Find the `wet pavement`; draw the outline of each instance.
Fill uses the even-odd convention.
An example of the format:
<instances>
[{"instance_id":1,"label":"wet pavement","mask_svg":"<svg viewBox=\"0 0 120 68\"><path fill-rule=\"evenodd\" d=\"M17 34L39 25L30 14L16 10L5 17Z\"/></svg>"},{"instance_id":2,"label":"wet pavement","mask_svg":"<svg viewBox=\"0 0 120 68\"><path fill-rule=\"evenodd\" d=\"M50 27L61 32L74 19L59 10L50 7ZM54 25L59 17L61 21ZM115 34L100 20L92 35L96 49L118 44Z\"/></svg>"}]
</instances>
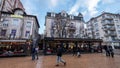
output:
<instances>
[{"instance_id":1,"label":"wet pavement","mask_svg":"<svg viewBox=\"0 0 120 68\"><path fill-rule=\"evenodd\" d=\"M67 64L65 67L61 62L60 66L57 67L55 66L56 62L56 55L41 56L40 55L39 60L32 61L31 58L32 57L20 57L4 58L0 58L0 68L120 68L120 55L115 55L115 57L114 58L110 57L106 57L104 53L100 53L98 54L81 54L83 55L79 58L75 56L69 55L63 55L63 59L67 62Z\"/></svg>"}]
</instances>

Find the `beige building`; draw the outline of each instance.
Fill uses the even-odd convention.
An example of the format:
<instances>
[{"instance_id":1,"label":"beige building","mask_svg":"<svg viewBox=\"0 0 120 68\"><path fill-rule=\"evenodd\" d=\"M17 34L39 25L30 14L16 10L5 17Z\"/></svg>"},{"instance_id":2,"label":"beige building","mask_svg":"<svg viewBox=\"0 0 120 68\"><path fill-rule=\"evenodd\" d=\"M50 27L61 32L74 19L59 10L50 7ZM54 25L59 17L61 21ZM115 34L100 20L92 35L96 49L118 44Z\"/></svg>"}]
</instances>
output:
<instances>
[{"instance_id":1,"label":"beige building","mask_svg":"<svg viewBox=\"0 0 120 68\"><path fill-rule=\"evenodd\" d=\"M59 13L49 12L48 12L45 18L45 37L49 37L60 38L82 38L83 37L83 33L82 33L84 30L84 22L83 17L81 13L80 12L78 16L76 16L70 15L64 11L63 11Z\"/></svg>"},{"instance_id":2,"label":"beige building","mask_svg":"<svg viewBox=\"0 0 120 68\"><path fill-rule=\"evenodd\" d=\"M0 27L0 38L3 39L34 39L38 37L38 33L39 27L40 27L36 16L32 15L27 15L22 9L18 8L17 8L12 11L14 12L7 12L1 11Z\"/></svg>"},{"instance_id":3,"label":"beige building","mask_svg":"<svg viewBox=\"0 0 120 68\"><path fill-rule=\"evenodd\" d=\"M114 13L103 12L102 14L96 17L92 18L88 21L86 25L87 25L87 34L88 38L103 39L104 43L102 44L113 45L120 45L119 42L120 44L120 14L112 14Z\"/></svg>"}]
</instances>

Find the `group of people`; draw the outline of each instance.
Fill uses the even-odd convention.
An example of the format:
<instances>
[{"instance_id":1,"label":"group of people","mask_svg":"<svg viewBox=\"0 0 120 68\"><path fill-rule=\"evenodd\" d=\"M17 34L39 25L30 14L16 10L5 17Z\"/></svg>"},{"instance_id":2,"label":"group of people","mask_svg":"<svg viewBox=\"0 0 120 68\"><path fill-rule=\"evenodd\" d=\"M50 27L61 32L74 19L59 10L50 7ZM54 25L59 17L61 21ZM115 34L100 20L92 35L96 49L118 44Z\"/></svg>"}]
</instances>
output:
<instances>
[{"instance_id":1,"label":"group of people","mask_svg":"<svg viewBox=\"0 0 120 68\"><path fill-rule=\"evenodd\" d=\"M114 47L105 45L104 47L106 54L106 56L110 57L111 55L112 59L114 57L114 53L113 48Z\"/></svg>"},{"instance_id":2,"label":"group of people","mask_svg":"<svg viewBox=\"0 0 120 68\"><path fill-rule=\"evenodd\" d=\"M80 46L75 47L74 45L73 50L73 56L76 55L79 57L81 56L80 52L81 52Z\"/></svg>"},{"instance_id":3,"label":"group of people","mask_svg":"<svg viewBox=\"0 0 120 68\"><path fill-rule=\"evenodd\" d=\"M66 65L66 61L62 59L63 51L63 49L60 44L59 46L58 44L57 49L56 54L57 52L56 56L57 54L57 58L56 61L57 59L56 66L59 66L60 61L61 62L65 65ZM105 45L104 48L106 52L106 56L109 56L114 57L114 54L112 46L109 46ZM38 59L38 57L39 47L37 46L34 48L32 48L32 60ZM76 55L79 57L82 55L80 53L81 51L79 46L75 47L74 45L73 50L73 56Z\"/></svg>"}]
</instances>

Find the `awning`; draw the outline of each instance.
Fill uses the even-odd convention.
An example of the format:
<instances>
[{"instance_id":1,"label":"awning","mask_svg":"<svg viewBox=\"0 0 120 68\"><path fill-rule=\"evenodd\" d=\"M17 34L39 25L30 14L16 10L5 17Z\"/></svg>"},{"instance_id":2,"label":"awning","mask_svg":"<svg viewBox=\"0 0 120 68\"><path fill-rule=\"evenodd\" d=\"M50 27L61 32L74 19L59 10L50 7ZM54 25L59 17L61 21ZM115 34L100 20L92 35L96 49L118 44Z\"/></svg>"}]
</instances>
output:
<instances>
[{"instance_id":1,"label":"awning","mask_svg":"<svg viewBox=\"0 0 120 68\"><path fill-rule=\"evenodd\" d=\"M0 40L0 42L26 42L26 40Z\"/></svg>"}]
</instances>

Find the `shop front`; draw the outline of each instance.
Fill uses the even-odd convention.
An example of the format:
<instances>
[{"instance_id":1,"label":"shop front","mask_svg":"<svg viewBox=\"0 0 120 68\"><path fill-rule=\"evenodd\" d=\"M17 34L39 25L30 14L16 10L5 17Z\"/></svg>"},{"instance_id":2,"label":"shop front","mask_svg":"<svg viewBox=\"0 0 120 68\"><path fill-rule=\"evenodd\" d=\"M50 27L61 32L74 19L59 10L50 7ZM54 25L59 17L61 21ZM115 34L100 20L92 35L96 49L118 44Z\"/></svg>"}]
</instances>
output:
<instances>
[{"instance_id":1,"label":"shop front","mask_svg":"<svg viewBox=\"0 0 120 68\"><path fill-rule=\"evenodd\" d=\"M44 44L43 45L44 54L55 54L56 52L57 46L60 45L64 48L63 49L64 53L72 53L73 49L73 47L77 48L79 46L81 50L82 53L95 52L102 52L102 44L101 46L102 40L100 39L87 39L73 38L45 38L40 41ZM96 49L96 51L94 47L98 48Z\"/></svg>"},{"instance_id":2,"label":"shop front","mask_svg":"<svg viewBox=\"0 0 120 68\"><path fill-rule=\"evenodd\" d=\"M0 56L23 56L27 55L27 51L29 47L26 43L26 40L0 40Z\"/></svg>"}]
</instances>

